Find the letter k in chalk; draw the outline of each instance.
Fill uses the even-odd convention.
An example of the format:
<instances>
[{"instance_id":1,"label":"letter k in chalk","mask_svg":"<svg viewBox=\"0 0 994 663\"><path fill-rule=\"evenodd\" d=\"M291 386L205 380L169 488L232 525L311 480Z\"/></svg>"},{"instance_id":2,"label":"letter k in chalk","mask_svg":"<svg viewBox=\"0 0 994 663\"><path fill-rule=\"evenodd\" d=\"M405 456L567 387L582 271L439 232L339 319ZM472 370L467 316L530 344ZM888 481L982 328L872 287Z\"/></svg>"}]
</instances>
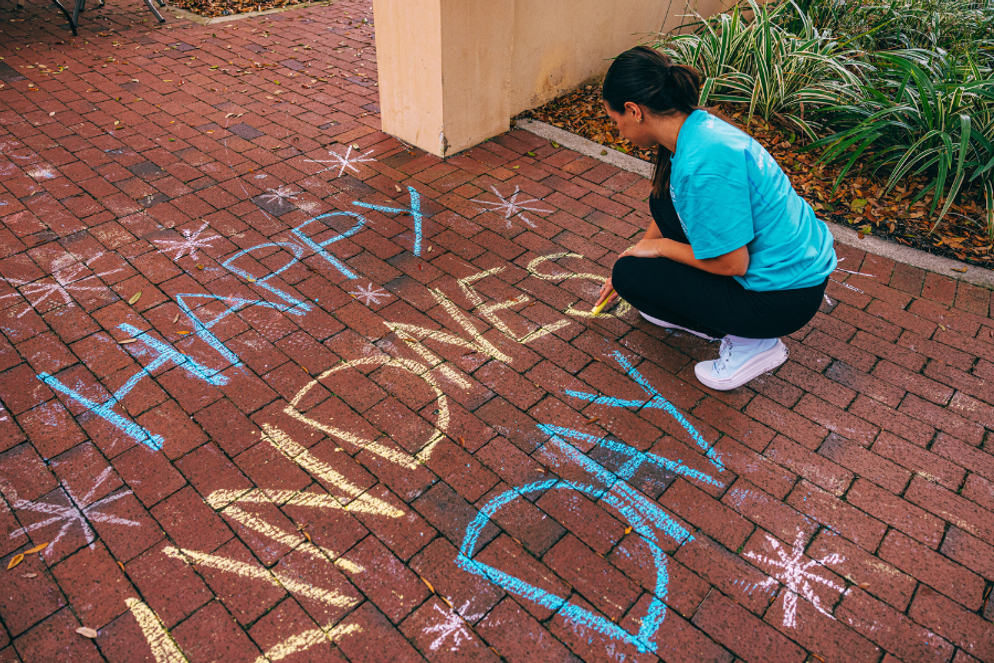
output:
<instances>
[{"instance_id":1,"label":"letter k in chalk","mask_svg":"<svg viewBox=\"0 0 994 663\"><path fill-rule=\"evenodd\" d=\"M395 208L354 201L353 205L375 210L385 213L405 213L411 215L414 220L414 243L413 252L415 256L421 256L422 230L422 223L424 216L420 208L420 196L416 190L412 187L407 187L410 197L410 208Z\"/></svg>"}]
</instances>

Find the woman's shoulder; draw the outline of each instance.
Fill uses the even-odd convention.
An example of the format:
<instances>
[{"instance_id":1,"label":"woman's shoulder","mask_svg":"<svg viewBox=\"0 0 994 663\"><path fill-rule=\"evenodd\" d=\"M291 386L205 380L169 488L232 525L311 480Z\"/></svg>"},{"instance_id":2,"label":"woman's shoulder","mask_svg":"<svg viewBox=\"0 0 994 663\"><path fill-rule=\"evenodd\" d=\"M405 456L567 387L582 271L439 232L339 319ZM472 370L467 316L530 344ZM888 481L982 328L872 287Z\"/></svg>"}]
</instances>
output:
<instances>
[{"instance_id":1,"label":"woman's shoulder","mask_svg":"<svg viewBox=\"0 0 994 663\"><path fill-rule=\"evenodd\" d=\"M688 118L687 147L689 152L697 153L702 152L713 152L717 154L740 154L747 150L754 139L741 129L728 121L703 109L696 111ZM682 130L680 137L684 138Z\"/></svg>"},{"instance_id":2,"label":"woman's shoulder","mask_svg":"<svg viewBox=\"0 0 994 663\"><path fill-rule=\"evenodd\" d=\"M702 110L696 112L688 119L687 132L681 130L678 140L677 151L673 158L673 174L678 177L697 177L707 174L712 174L719 177L728 175L730 169L734 170L743 166L748 156L753 139L739 129L720 118Z\"/></svg>"}]
</instances>

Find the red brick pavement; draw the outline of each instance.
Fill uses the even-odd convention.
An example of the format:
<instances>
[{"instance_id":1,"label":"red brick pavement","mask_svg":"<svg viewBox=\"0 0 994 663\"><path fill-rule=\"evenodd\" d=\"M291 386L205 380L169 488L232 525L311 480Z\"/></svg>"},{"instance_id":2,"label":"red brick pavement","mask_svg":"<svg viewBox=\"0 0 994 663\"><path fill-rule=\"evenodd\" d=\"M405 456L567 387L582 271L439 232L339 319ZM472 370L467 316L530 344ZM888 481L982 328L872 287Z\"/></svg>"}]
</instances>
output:
<instances>
[{"instance_id":1,"label":"red brick pavement","mask_svg":"<svg viewBox=\"0 0 994 663\"><path fill-rule=\"evenodd\" d=\"M586 318L600 280L646 222L646 182L519 130L442 161L380 133L370 3L348 2L200 28L176 20L154 28L139 5L89 10L75 40L48 6L0 10L0 434L0 565L46 542L0 578L0 661L655 661L994 661L994 325L992 292L841 246L842 268L817 319L789 339L791 362L733 393L713 393L694 381L691 363L714 355L715 348L694 337L662 333L627 313ZM79 625L98 631L93 641L76 634Z\"/></svg>"}]
</instances>

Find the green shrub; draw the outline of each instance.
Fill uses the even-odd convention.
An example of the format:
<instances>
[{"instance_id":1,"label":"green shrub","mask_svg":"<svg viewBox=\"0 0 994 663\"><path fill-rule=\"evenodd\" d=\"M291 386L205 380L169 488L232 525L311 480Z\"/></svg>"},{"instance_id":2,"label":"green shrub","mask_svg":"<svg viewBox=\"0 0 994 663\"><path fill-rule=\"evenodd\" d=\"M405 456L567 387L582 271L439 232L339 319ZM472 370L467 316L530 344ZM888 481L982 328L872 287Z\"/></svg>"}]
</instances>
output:
<instances>
[{"instance_id":1,"label":"green shrub","mask_svg":"<svg viewBox=\"0 0 994 663\"><path fill-rule=\"evenodd\" d=\"M805 114L820 106L837 103L844 92L859 82L850 63L853 58L834 41L822 36L810 21L805 21L799 34L790 33L780 26L790 5L759 5L753 0L748 0L748 12L735 7L732 12L701 21L694 33L671 36L656 44L678 62L691 65L700 71L704 80L701 105L709 101L747 104L749 118L757 112L765 121L775 118L793 125L813 139L816 135L816 130Z\"/></svg>"},{"instance_id":2,"label":"green shrub","mask_svg":"<svg viewBox=\"0 0 994 663\"><path fill-rule=\"evenodd\" d=\"M752 0L730 12L696 22L694 33L663 38L658 45L677 61L695 66L705 78L702 104L713 101L747 104L750 119L754 113L792 126L814 141L807 149L819 150L823 161L842 164L836 187L856 164L886 178L886 192L908 177L926 175L927 185L914 200L932 194L931 213L938 211L935 225L944 218L958 195L984 195L987 206L986 231L994 242L994 37L994 0L793 0L761 6Z\"/></svg>"},{"instance_id":3,"label":"green shrub","mask_svg":"<svg viewBox=\"0 0 994 663\"><path fill-rule=\"evenodd\" d=\"M915 199L932 194L932 213L942 197L946 198L937 218L943 218L966 182L989 188L994 157L994 123L994 79L976 67L951 66L948 62L936 62L931 53L916 51L892 51L874 55L876 66L872 74L861 81L850 97L856 101L830 106L821 111L836 132L813 143L809 149L823 150L822 159L829 162L845 161L836 186L857 161L877 172L890 173L884 191L889 191L906 177L927 173L931 180Z\"/></svg>"}]
</instances>

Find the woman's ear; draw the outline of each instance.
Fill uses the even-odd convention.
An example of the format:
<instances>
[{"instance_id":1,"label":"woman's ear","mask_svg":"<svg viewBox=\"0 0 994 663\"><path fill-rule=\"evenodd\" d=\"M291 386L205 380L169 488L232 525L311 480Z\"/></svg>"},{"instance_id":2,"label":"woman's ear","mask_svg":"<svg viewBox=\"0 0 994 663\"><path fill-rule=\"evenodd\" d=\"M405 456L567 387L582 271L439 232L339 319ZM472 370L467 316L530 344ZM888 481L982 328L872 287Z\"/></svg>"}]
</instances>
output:
<instances>
[{"instance_id":1,"label":"woman's ear","mask_svg":"<svg viewBox=\"0 0 994 663\"><path fill-rule=\"evenodd\" d=\"M625 103L625 114L631 113L636 122L641 123L643 117L643 113L641 107L637 104L630 101Z\"/></svg>"}]
</instances>

